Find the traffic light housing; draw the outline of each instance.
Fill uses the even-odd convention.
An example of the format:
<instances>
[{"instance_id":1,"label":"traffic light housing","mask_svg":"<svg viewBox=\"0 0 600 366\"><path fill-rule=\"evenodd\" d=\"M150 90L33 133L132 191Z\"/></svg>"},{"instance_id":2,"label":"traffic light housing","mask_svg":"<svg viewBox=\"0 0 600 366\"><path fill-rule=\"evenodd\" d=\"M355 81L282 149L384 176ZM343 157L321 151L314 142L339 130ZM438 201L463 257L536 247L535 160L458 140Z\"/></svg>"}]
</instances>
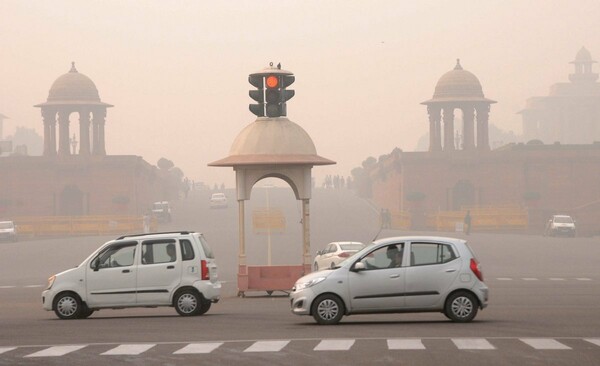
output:
<instances>
[{"instance_id":1,"label":"traffic light housing","mask_svg":"<svg viewBox=\"0 0 600 366\"><path fill-rule=\"evenodd\" d=\"M259 117L268 117L273 118L287 115L286 102L294 96L294 90L285 89L294 82L295 78L292 73L281 69L279 64L277 68L273 67L272 62L270 67L249 76L249 82L258 89L249 91L249 94L252 99L258 102L258 104L251 104L249 108L251 112Z\"/></svg>"}]
</instances>

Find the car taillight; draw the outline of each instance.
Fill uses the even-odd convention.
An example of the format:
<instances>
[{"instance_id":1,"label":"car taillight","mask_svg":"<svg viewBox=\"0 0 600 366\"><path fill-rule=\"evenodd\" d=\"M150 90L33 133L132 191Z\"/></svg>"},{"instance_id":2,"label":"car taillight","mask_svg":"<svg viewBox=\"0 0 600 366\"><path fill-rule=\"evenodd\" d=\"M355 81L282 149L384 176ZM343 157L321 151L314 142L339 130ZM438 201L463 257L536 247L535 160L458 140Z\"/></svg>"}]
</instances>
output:
<instances>
[{"instance_id":1,"label":"car taillight","mask_svg":"<svg viewBox=\"0 0 600 366\"><path fill-rule=\"evenodd\" d=\"M338 255L338 256L342 258L345 258L350 256L350 253L348 252L343 252Z\"/></svg>"},{"instance_id":2,"label":"car taillight","mask_svg":"<svg viewBox=\"0 0 600 366\"><path fill-rule=\"evenodd\" d=\"M201 279L204 280L209 280L210 278L209 267L208 269L207 261L205 260L201 260Z\"/></svg>"},{"instance_id":3,"label":"car taillight","mask_svg":"<svg viewBox=\"0 0 600 366\"><path fill-rule=\"evenodd\" d=\"M483 281L483 274L482 272L480 263L474 258L471 258L470 263L470 268L477 278L481 281Z\"/></svg>"}]
</instances>

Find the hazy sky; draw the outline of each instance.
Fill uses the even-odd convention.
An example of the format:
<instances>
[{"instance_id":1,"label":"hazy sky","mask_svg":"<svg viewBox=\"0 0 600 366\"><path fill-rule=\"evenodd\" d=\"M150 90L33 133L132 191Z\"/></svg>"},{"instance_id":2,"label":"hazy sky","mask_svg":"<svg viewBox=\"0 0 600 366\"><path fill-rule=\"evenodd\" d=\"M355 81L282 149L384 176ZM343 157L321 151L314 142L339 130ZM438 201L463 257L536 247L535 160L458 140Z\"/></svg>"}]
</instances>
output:
<instances>
[{"instance_id":1,"label":"hazy sky","mask_svg":"<svg viewBox=\"0 0 600 366\"><path fill-rule=\"evenodd\" d=\"M327 174L347 175L367 157L387 154L397 146L406 151L414 150L420 137L429 130L426 108L418 103L431 98L438 78L454 67L456 58L481 81L485 96L498 101L491 109L490 123L521 135L521 119L517 113L529 97L547 95L550 84L567 81L576 52L584 45L596 60L600 60L600 0L408 1L281 1L106 1L55 0L51 1L0 0L0 112L12 118L5 121L4 135L12 134L17 125L43 132L40 110L32 105L45 101L53 81L68 71L73 60L79 72L93 79L103 101L115 105L106 116L106 153L140 155L154 165L161 156L170 159L191 179L234 186L234 171L230 168L209 168L206 164L227 156L232 142L239 132L256 118L248 109L249 75L273 62L296 74L295 97L288 102L288 117L309 132L321 156L337 161L337 165L312 169L318 183ZM74 114L71 118L71 134L79 129Z\"/></svg>"}]
</instances>

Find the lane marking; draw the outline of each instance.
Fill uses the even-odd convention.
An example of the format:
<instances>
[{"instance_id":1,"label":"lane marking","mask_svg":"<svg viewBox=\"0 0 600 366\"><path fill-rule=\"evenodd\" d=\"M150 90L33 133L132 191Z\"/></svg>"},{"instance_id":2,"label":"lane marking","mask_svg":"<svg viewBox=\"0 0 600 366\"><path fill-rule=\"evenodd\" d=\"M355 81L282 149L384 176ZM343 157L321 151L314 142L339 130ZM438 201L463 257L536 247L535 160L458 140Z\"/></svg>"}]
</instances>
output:
<instances>
[{"instance_id":1,"label":"lane marking","mask_svg":"<svg viewBox=\"0 0 600 366\"><path fill-rule=\"evenodd\" d=\"M579 281L590 281L593 279L589 278L575 278Z\"/></svg>"},{"instance_id":2,"label":"lane marking","mask_svg":"<svg viewBox=\"0 0 600 366\"><path fill-rule=\"evenodd\" d=\"M277 352L284 348L290 341L257 341L248 348L243 351L245 352Z\"/></svg>"},{"instance_id":3,"label":"lane marking","mask_svg":"<svg viewBox=\"0 0 600 366\"><path fill-rule=\"evenodd\" d=\"M40 288L44 286L42 285L26 285L23 287L28 288Z\"/></svg>"},{"instance_id":4,"label":"lane marking","mask_svg":"<svg viewBox=\"0 0 600 366\"><path fill-rule=\"evenodd\" d=\"M527 281L538 281L538 278L522 278L522 280Z\"/></svg>"},{"instance_id":5,"label":"lane marking","mask_svg":"<svg viewBox=\"0 0 600 366\"><path fill-rule=\"evenodd\" d=\"M354 338L350 340L346 339L330 339L326 340L322 340L314 349L316 351L338 351L349 350L355 342Z\"/></svg>"},{"instance_id":6,"label":"lane marking","mask_svg":"<svg viewBox=\"0 0 600 366\"><path fill-rule=\"evenodd\" d=\"M550 281L565 281L565 279L563 278L549 278Z\"/></svg>"},{"instance_id":7,"label":"lane marking","mask_svg":"<svg viewBox=\"0 0 600 366\"><path fill-rule=\"evenodd\" d=\"M589 342L598 346L600 346L600 338L585 338L587 339L583 339L588 342Z\"/></svg>"},{"instance_id":8,"label":"lane marking","mask_svg":"<svg viewBox=\"0 0 600 366\"><path fill-rule=\"evenodd\" d=\"M174 354L200 354L209 353L221 346L224 342L219 342L217 343L193 343L186 346L174 352Z\"/></svg>"},{"instance_id":9,"label":"lane marking","mask_svg":"<svg viewBox=\"0 0 600 366\"><path fill-rule=\"evenodd\" d=\"M426 349L421 339L388 339L387 341L388 349L393 350L422 350Z\"/></svg>"},{"instance_id":10,"label":"lane marking","mask_svg":"<svg viewBox=\"0 0 600 366\"><path fill-rule=\"evenodd\" d=\"M572 348L561 343L553 339L539 338L521 338L520 340L535 349L542 350L547 350L551 349L556 350L568 350L572 349Z\"/></svg>"},{"instance_id":11,"label":"lane marking","mask_svg":"<svg viewBox=\"0 0 600 366\"><path fill-rule=\"evenodd\" d=\"M489 342L483 338L453 338L452 341L458 349L477 350L492 350L497 349Z\"/></svg>"},{"instance_id":12,"label":"lane marking","mask_svg":"<svg viewBox=\"0 0 600 366\"><path fill-rule=\"evenodd\" d=\"M497 280L502 281L510 281L514 280L512 278L502 277L501 278L497 278Z\"/></svg>"},{"instance_id":13,"label":"lane marking","mask_svg":"<svg viewBox=\"0 0 600 366\"><path fill-rule=\"evenodd\" d=\"M101 354L102 355L138 355L146 351L155 346L155 344L129 344L127 345L120 345L116 347Z\"/></svg>"},{"instance_id":14,"label":"lane marking","mask_svg":"<svg viewBox=\"0 0 600 366\"><path fill-rule=\"evenodd\" d=\"M2 354L8 352L17 348L18 347L0 347L0 354Z\"/></svg>"},{"instance_id":15,"label":"lane marking","mask_svg":"<svg viewBox=\"0 0 600 366\"><path fill-rule=\"evenodd\" d=\"M84 345L73 345L69 346L55 346L24 356L25 357L52 357L63 356L67 354L81 349L87 346Z\"/></svg>"},{"instance_id":16,"label":"lane marking","mask_svg":"<svg viewBox=\"0 0 600 366\"><path fill-rule=\"evenodd\" d=\"M14 288L17 286L4 285L6 286L0 286L0 289L5 289Z\"/></svg>"}]
</instances>

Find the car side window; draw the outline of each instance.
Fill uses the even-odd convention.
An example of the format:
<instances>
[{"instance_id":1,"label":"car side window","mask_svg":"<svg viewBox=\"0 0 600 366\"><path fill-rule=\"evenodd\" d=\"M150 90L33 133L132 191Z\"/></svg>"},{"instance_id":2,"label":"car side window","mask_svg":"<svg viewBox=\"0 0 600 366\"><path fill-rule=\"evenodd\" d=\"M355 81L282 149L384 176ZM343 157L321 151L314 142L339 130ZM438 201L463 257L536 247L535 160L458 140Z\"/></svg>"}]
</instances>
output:
<instances>
[{"instance_id":1,"label":"car side window","mask_svg":"<svg viewBox=\"0 0 600 366\"><path fill-rule=\"evenodd\" d=\"M193 260L195 256L194 255L193 247L190 241L186 239L182 239L184 240L180 240L180 247L182 255L182 260L184 261Z\"/></svg>"},{"instance_id":2,"label":"car side window","mask_svg":"<svg viewBox=\"0 0 600 366\"><path fill-rule=\"evenodd\" d=\"M108 247L101 252L91 261L90 266L96 269L120 267L124 267L133 265L135 257L137 242L129 242L125 243L119 243Z\"/></svg>"},{"instance_id":3,"label":"car side window","mask_svg":"<svg viewBox=\"0 0 600 366\"><path fill-rule=\"evenodd\" d=\"M392 268L396 267L400 267L402 262L402 256L404 244L400 242L400 244L387 245L371 252L362 258L361 260L365 265L365 270L372 270Z\"/></svg>"},{"instance_id":4,"label":"car side window","mask_svg":"<svg viewBox=\"0 0 600 366\"><path fill-rule=\"evenodd\" d=\"M456 254L451 246L447 244L431 243L411 243L411 266L415 266L439 264L447 263L457 258Z\"/></svg>"},{"instance_id":5,"label":"car side window","mask_svg":"<svg viewBox=\"0 0 600 366\"><path fill-rule=\"evenodd\" d=\"M176 253L175 239L164 239L162 240L150 240L142 242L142 264L146 265L151 264L167 263L176 261L177 256Z\"/></svg>"},{"instance_id":6,"label":"car side window","mask_svg":"<svg viewBox=\"0 0 600 366\"><path fill-rule=\"evenodd\" d=\"M330 244L332 245L329 245L328 249L328 253L335 253L336 251L336 246L334 244Z\"/></svg>"}]
</instances>

